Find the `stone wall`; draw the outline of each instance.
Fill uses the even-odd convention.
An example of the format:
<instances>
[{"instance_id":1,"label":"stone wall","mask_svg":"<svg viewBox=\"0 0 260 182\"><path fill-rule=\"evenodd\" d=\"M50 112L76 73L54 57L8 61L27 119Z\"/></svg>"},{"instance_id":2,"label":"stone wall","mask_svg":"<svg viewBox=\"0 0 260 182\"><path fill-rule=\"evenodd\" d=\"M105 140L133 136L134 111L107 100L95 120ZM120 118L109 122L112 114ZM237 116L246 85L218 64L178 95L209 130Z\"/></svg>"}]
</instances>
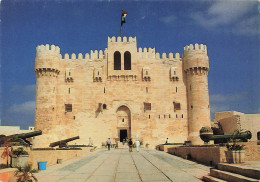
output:
<instances>
[{"instance_id":1,"label":"stone wall","mask_svg":"<svg viewBox=\"0 0 260 182\"><path fill-rule=\"evenodd\" d=\"M90 152L90 150L94 147L83 147L82 150L33 150L29 151L29 158L28 163L31 164L33 169L38 169L38 162L41 161L47 161L47 166L49 166L57 164L57 160L59 159L63 159L61 160L64 161L80 156L85 153Z\"/></svg>"},{"instance_id":2,"label":"stone wall","mask_svg":"<svg viewBox=\"0 0 260 182\"><path fill-rule=\"evenodd\" d=\"M88 144L90 136L95 146L99 146L109 138L111 138L113 143L120 140L120 132L127 129L127 137L143 140L145 144L149 144L153 147L169 138L171 142L178 143L182 143L188 139L188 135L195 135L189 138L199 143L203 143L199 138L199 130L202 125L210 126L209 113L207 73L208 71L208 60L206 46L196 44L194 48L191 45L185 48L185 54L199 52L200 55L192 59L192 54L185 60L181 58L179 53L160 54L155 52L155 48L139 48L137 51L137 43L136 38L128 37L108 38L108 47L103 51L91 51L84 56L80 53L77 58L75 53L70 56L67 54L62 58L59 47L55 46L43 45L37 47L35 62L35 69L37 80L35 123L36 130L43 129L43 135L38 137L34 140L35 147L46 147L52 142L68 138L79 135L80 139L74 142L80 144ZM191 65L195 66L199 84L194 89L192 96L194 98L194 113L201 111L198 115L194 114L189 118L189 114L187 95L187 76L183 68L184 60L189 67ZM121 70L114 70L114 57L116 52L120 54L121 64ZM124 69L125 61L125 55L128 51L131 55L131 70ZM72 104L72 111L65 111L66 104ZM152 104L150 109L145 109L144 103ZM203 122L199 121L198 117L202 117ZM193 83L196 79L194 75Z\"/></svg>"}]
</instances>

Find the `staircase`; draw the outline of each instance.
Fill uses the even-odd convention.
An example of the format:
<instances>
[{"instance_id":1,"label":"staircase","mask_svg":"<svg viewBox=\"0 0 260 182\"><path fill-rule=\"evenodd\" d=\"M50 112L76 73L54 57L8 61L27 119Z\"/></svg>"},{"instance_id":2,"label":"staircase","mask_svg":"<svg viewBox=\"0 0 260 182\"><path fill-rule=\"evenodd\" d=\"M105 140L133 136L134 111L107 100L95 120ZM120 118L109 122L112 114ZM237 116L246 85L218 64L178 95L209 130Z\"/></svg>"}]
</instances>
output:
<instances>
[{"instance_id":1,"label":"staircase","mask_svg":"<svg viewBox=\"0 0 260 182\"><path fill-rule=\"evenodd\" d=\"M203 177L203 181L210 182L222 182L226 181L231 182L260 182L260 162L256 162L252 165L244 163L239 164L235 164L219 163L217 167L217 169L211 168L210 170L210 174L209 176L205 176Z\"/></svg>"}]
</instances>

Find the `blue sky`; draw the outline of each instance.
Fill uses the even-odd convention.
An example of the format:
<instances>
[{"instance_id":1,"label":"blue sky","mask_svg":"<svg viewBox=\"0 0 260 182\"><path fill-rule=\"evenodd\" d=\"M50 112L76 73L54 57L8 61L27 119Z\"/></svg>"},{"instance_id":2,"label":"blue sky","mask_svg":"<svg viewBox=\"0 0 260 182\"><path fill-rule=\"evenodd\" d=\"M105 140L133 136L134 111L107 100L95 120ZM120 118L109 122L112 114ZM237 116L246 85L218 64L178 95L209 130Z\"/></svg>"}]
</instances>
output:
<instances>
[{"instance_id":1,"label":"blue sky","mask_svg":"<svg viewBox=\"0 0 260 182\"><path fill-rule=\"evenodd\" d=\"M0 72L0 97L0 111L1 125L18 125L24 128L34 124L35 90L36 80L34 70L35 47L39 44L55 44L61 48L61 53L86 53L92 50L104 50L107 45L107 36L120 36L120 22L121 10L126 10L128 14L123 29L123 36L137 36L137 47L155 47L157 52L161 53L178 52L182 53L184 46L197 43L207 44L210 63L209 84L209 89L212 118L214 112L230 110L235 110L246 113L260 113L260 4L256 1L174 1L110 1L106 0L94 1L63 1L59 0L45 1L2 0L0 8L0 20L1 36L0 59L1 63Z\"/></svg>"}]
</instances>

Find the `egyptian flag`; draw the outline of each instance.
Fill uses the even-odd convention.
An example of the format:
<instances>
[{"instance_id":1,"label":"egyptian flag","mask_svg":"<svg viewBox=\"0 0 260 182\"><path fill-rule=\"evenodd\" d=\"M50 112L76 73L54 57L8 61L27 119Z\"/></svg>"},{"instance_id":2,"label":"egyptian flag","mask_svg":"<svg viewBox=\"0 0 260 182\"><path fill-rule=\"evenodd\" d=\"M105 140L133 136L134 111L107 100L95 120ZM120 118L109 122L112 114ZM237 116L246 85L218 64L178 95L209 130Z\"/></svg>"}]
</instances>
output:
<instances>
[{"instance_id":1,"label":"egyptian flag","mask_svg":"<svg viewBox=\"0 0 260 182\"><path fill-rule=\"evenodd\" d=\"M121 24L122 26L124 22L125 24L125 18L127 14L127 12L126 11L122 11L121 20Z\"/></svg>"}]
</instances>

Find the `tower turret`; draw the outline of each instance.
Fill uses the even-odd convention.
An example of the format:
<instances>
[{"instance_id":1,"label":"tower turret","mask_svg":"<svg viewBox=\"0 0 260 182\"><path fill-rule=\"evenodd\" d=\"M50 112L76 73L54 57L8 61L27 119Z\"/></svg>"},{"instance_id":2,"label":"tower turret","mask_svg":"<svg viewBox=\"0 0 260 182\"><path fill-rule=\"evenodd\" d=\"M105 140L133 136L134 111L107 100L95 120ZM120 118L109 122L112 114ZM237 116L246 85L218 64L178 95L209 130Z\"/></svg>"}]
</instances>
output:
<instances>
[{"instance_id":1,"label":"tower turret","mask_svg":"<svg viewBox=\"0 0 260 182\"><path fill-rule=\"evenodd\" d=\"M206 126L210 126L210 114L209 101L208 82L209 60L207 54L207 49L206 45L200 44L195 44L195 46L191 45L184 47L183 63L183 67L185 72L186 78L186 82L188 101L188 140L193 142L191 144L203 144L203 142L199 136L199 132L201 128Z\"/></svg>"},{"instance_id":2,"label":"tower turret","mask_svg":"<svg viewBox=\"0 0 260 182\"><path fill-rule=\"evenodd\" d=\"M48 139L48 131L50 131L56 123L56 95L57 77L60 71L59 68L59 62L61 58L60 49L58 46L50 45L52 46L46 45L41 45L36 48L35 66L34 70L36 74L37 81L36 82L36 99L35 122L35 130L42 130L43 134L42 137L46 137L43 141L41 138L41 143L34 141L36 147L42 146L46 147L51 142ZM44 141L47 143L42 143Z\"/></svg>"}]
</instances>

